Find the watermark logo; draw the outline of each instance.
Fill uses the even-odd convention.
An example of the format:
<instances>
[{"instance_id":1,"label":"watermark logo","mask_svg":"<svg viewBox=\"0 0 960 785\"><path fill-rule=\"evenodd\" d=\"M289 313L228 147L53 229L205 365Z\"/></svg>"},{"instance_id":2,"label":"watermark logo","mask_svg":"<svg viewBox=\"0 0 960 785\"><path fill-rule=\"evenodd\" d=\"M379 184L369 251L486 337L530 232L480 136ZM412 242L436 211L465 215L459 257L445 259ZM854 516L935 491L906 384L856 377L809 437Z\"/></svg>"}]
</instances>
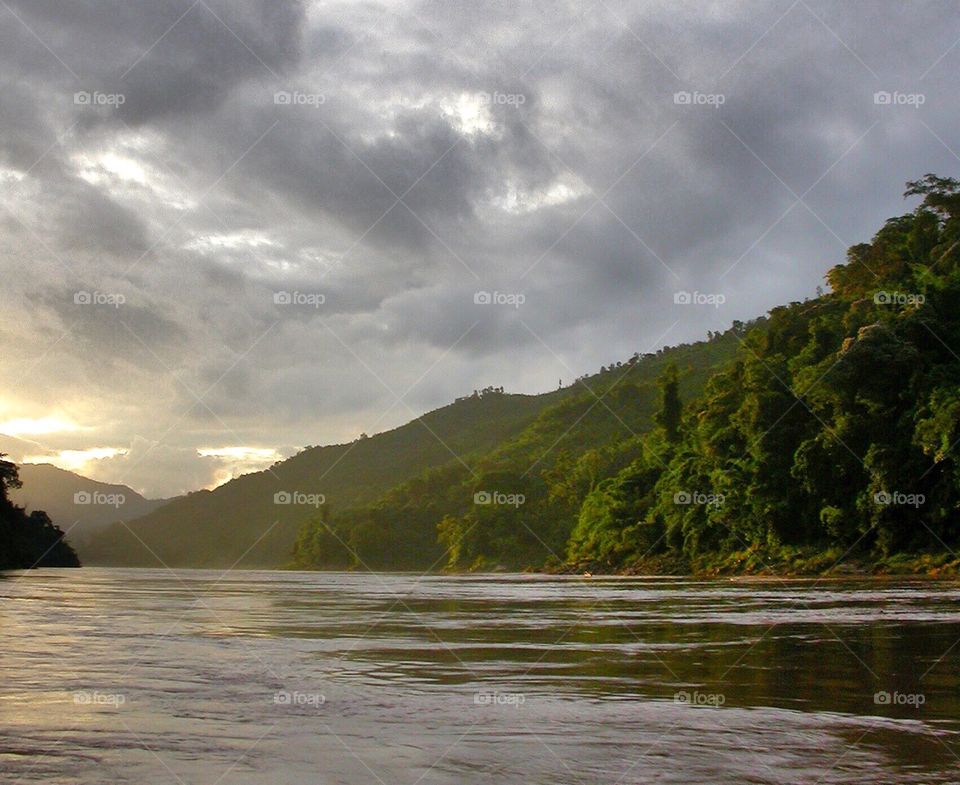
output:
<instances>
[{"instance_id":1,"label":"watermark logo","mask_svg":"<svg viewBox=\"0 0 960 785\"><path fill-rule=\"evenodd\" d=\"M314 692L284 691L279 691L274 694L273 699L274 704L288 706L308 706L316 708L326 703L325 694Z\"/></svg>"},{"instance_id":2,"label":"watermark logo","mask_svg":"<svg viewBox=\"0 0 960 785\"><path fill-rule=\"evenodd\" d=\"M887 492L889 491L882 491L874 494L873 499L875 504L883 506L908 506L918 508L925 503L925 494L906 494L899 491Z\"/></svg>"},{"instance_id":3,"label":"watermark logo","mask_svg":"<svg viewBox=\"0 0 960 785\"><path fill-rule=\"evenodd\" d=\"M725 494L707 494L696 491L687 491L683 490L674 494L673 499L674 504L679 505L707 505L717 507L722 506L725 502Z\"/></svg>"},{"instance_id":4,"label":"watermark logo","mask_svg":"<svg viewBox=\"0 0 960 785\"><path fill-rule=\"evenodd\" d=\"M120 93L105 93L98 91L76 91L73 97L73 103L78 106L89 106L98 107L107 106L118 107L124 104L126 99L124 94Z\"/></svg>"},{"instance_id":5,"label":"watermark logo","mask_svg":"<svg viewBox=\"0 0 960 785\"><path fill-rule=\"evenodd\" d=\"M926 302L924 294L913 293L879 291L875 293L873 300L876 305L922 305Z\"/></svg>"},{"instance_id":6,"label":"watermark logo","mask_svg":"<svg viewBox=\"0 0 960 785\"><path fill-rule=\"evenodd\" d=\"M674 694L673 699L676 704L688 706L700 706L718 708L724 705L726 701L724 693L704 693L697 691L690 692L683 690Z\"/></svg>"},{"instance_id":7,"label":"watermark logo","mask_svg":"<svg viewBox=\"0 0 960 785\"><path fill-rule=\"evenodd\" d=\"M273 100L275 105L308 106L318 108L325 103L326 98L324 94L316 93L306 93L298 91L288 91L282 90L274 93Z\"/></svg>"},{"instance_id":8,"label":"watermark logo","mask_svg":"<svg viewBox=\"0 0 960 785\"><path fill-rule=\"evenodd\" d=\"M474 504L479 505L493 505L518 507L525 503L526 499L524 494L507 494L496 491L479 491L474 494Z\"/></svg>"},{"instance_id":9,"label":"watermark logo","mask_svg":"<svg viewBox=\"0 0 960 785\"><path fill-rule=\"evenodd\" d=\"M74 293L73 298L74 303L78 305L111 306L117 309L126 302L125 296L120 293L111 293L96 291L90 292L85 290L81 290Z\"/></svg>"},{"instance_id":10,"label":"watermark logo","mask_svg":"<svg viewBox=\"0 0 960 785\"><path fill-rule=\"evenodd\" d=\"M108 693L96 691L84 691L73 692L73 704L80 705L108 706L116 708L126 703L126 696L122 693Z\"/></svg>"},{"instance_id":11,"label":"watermark logo","mask_svg":"<svg viewBox=\"0 0 960 785\"><path fill-rule=\"evenodd\" d=\"M98 491L77 491L72 498L75 505L96 506L111 506L117 509L125 503L125 495L121 493L105 493Z\"/></svg>"},{"instance_id":12,"label":"watermark logo","mask_svg":"<svg viewBox=\"0 0 960 785\"><path fill-rule=\"evenodd\" d=\"M479 691L474 694L473 701L475 705L483 705L485 706L498 705L518 707L524 704L526 699L524 694L494 691Z\"/></svg>"},{"instance_id":13,"label":"watermark logo","mask_svg":"<svg viewBox=\"0 0 960 785\"><path fill-rule=\"evenodd\" d=\"M286 306L307 306L317 308L324 304L326 299L324 294L315 292L285 291L278 291L273 293L273 301L275 305Z\"/></svg>"},{"instance_id":14,"label":"watermark logo","mask_svg":"<svg viewBox=\"0 0 960 785\"><path fill-rule=\"evenodd\" d=\"M720 293L703 293L698 291L690 292L683 290L674 293L673 298L674 305L706 305L718 308L726 302L726 298L724 294Z\"/></svg>"},{"instance_id":15,"label":"watermark logo","mask_svg":"<svg viewBox=\"0 0 960 785\"><path fill-rule=\"evenodd\" d=\"M918 708L926 703L926 699L924 693L901 693L897 691L891 692L883 691L879 691L874 694L873 698L876 705L885 705L910 706L914 708Z\"/></svg>"},{"instance_id":16,"label":"watermark logo","mask_svg":"<svg viewBox=\"0 0 960 785\"><path fill-rule=\"evenodd\" d=\"M690 105L711 106L717 109L724 104L726 99L724 94L716 93L702 93L698 91L678 91L673 94L673 102L677 105Z\"/></svg>"},{"instance_id":17,"label":"watermark logo","mask_svg":"<svg viewBox=\"0 0 960 785\"><path fill-rule=\"evenodd\" d=\"M325 494L303 493L299 491L278 491L273 498L275 505L298 505L318 507L325 503Z\"/></svg>"},{"instance_id":18,"label":"watermark logo","mask_svg":"<svg viewBox=\"0 0 960 785\"><path fill-rule=\"evenodd\" d=\"M493 105L502 105L514 107L518 107L522 105L526 102L526 96L521 93L503 93L494 91L493 93L480 92L479 97L482 102Z\"/></svg>"},{"instance_id":19,"label":"watermark logo","mask_svg":"<svg viewBox=\"0 0 960 785\"><path fill-rule=\"evenodd\" d=\"M916 109L925 104L926 98L925 93L905 93L897 91L890 92L886 91L878 91L873 94L873 101L875 105L884 106L910 106Z\"/></svg>"},{"instance_id":20,"label":"watermark logo","mask_svg":"<svg viewBox=\"0 0 960 785\"><path fill-rule=\"evenodd\" d=\"M474 293L474 303L478 305L493 305L510 306L518 308L525 303L526 299L524 294L520 293L505 293L497 291L479 291Z\"/></svg>"}]
</instances>

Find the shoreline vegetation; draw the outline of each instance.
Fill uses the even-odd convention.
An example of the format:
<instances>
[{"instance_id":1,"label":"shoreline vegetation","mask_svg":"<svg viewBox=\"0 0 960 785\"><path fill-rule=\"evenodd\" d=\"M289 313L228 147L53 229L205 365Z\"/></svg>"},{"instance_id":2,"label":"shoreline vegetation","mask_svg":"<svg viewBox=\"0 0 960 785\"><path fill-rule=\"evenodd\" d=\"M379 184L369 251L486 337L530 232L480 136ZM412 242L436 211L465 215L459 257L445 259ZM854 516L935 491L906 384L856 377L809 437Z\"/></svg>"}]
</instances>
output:
<instances>
[{"instance_id":1,"label":"shoreline vegetation","mask_svg":"<svg viewBox=\"0 0 960 785\"><path fill-rule=\"evenodd\" d=\"M895 579L960 579L960 556L954 553L900 553L887 557L872 558L862 555L850 559L840 548L779 549L779 551L753 549L689 561L679 557L653 556L638 559L613 571L589 562L557 564L521 569L501 564L487 564L480 567L435 569L424 574L460 576L502 575L592 577L599 578L653 578L702 579L719 578L770 579ZM306 568L290 563L283 568L288 571L344 571L343 568ZM416 569L398 570L383 569L383 572L420 574ZM362 565L347 566L346 571L364 572Z\"/></svg>"},{"instance_id":2,"label":"shoreline vegetation","mask_svg":"<svg viewBox=\"0 0 960 785\"><path fill-rule=\"evenodd\" d=\"M887 557L872 559L861 557L845 558L842 549L829 548L824 550L810 549L784 550L773 552L756 549L732 553L710 559L703 559L691 564L680 559L650 557L625 567L613 575L636 577L670 576L696 578L715 578L730 577L782 579L803 578L879 578L952 579L960 577L960 557L953 553L897 554ZM593 569L591 564L566 565L554 574L587 574L593 577L605 577L612 574Z\"/></svg>"}]
</instances>

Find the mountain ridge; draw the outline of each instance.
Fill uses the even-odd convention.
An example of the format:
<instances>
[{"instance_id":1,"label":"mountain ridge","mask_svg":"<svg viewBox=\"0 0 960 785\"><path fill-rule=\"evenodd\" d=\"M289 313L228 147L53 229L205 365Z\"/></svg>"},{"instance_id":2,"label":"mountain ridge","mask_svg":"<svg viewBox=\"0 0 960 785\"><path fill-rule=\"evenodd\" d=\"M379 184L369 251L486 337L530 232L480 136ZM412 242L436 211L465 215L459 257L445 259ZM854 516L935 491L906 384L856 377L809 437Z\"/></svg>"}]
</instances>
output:
<instances>
[{"instance_id":1,"label":"mountain ridge","mask_svg":"<svg viewBox=\"0 0 960 785\"><path fill-rule=\"evenodd\" d=\"M116 521L141 517L168 503L171 499L149 499L125 485L98 481L48 463L26 463L19 466L20 487L9 490L10 500L30 512L44 510L53 522L70 533L70 541L76 545L88 540L97 532Z\"/></svg>"},{"instance_id":2,"label":"mountain ridge","mask_svg":"<svg viewBox=\"0 0 960 785\"><path fill-rule=\"evenodd\" d=\"M308 447L265 470L242 475L212 490L198 490L174 499L161 508L121 526L106 527L80 554L87 564L142 566L206 566L231 567L239 560L245 567L276 567L288 563L299 525L318 508L306 505L274 503L274 495L282 493L323 496L323 505L350 506L368 501L416 473L497 441L516 430L543 406L568 394L567 388L536 396L488 391L464 397L387 431L341 444Z\"/></svg>"}]
</instances>

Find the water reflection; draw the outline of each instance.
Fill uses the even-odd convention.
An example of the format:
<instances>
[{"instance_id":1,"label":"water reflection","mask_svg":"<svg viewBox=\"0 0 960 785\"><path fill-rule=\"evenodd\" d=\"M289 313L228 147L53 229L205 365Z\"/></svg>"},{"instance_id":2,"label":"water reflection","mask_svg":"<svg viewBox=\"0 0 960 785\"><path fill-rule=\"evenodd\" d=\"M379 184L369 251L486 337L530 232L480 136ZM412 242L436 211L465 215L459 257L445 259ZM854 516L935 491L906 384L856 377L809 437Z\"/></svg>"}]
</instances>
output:
<instances>
[{"instance_id":1,"label":"water reflection","mask_svg":"<svg viewBox=\"0 0 960 785\"><path fill-rule=\"evenodd\" d=\"M960 587L947 583L863 581L696 581L676 579L591 579L512 576L431 577L340 574L85 569L6 574L0 581L0 623L3 627L0 770L26 782L206 781L237 782L417 782L589 782L955 782L960 780L957 653L960 649Z\"/></svg>"}]
</instances>

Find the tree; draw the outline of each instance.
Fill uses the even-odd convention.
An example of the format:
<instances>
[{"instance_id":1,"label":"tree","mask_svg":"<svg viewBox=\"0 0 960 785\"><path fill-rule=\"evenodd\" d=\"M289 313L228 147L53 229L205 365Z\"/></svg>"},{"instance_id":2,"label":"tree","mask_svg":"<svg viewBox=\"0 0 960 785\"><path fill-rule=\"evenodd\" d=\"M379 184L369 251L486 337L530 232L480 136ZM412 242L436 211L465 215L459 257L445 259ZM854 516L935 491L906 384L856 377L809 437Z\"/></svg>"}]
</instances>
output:
<instances>
[{"instance_id":1,"label":"tree","mask_svg":"<svg viewBox=\"0 0 960 785\"><path fill-rule=\"evenodd\" d=\"M679 376L676 364L670 363L657 382L661 391L661 408L656 417L656 423L663 428L668 443L675 443L679 440L682 411L682 404L679 392Z\"/></svg>"},{"instance_id":2,"label":"tree","mask_svg":"<svg viewBox=\"0 0 960 785\"><path fill-rule=\"evenodd\" d=\"M27 569L35 567L79 566L79 561L74 551L65 541L64 534L43 511L33 511L28 515L24 509L10 502L8 491L21 485L16 465L0 454L0 569Z\"/></svg>"}]
</instances>

